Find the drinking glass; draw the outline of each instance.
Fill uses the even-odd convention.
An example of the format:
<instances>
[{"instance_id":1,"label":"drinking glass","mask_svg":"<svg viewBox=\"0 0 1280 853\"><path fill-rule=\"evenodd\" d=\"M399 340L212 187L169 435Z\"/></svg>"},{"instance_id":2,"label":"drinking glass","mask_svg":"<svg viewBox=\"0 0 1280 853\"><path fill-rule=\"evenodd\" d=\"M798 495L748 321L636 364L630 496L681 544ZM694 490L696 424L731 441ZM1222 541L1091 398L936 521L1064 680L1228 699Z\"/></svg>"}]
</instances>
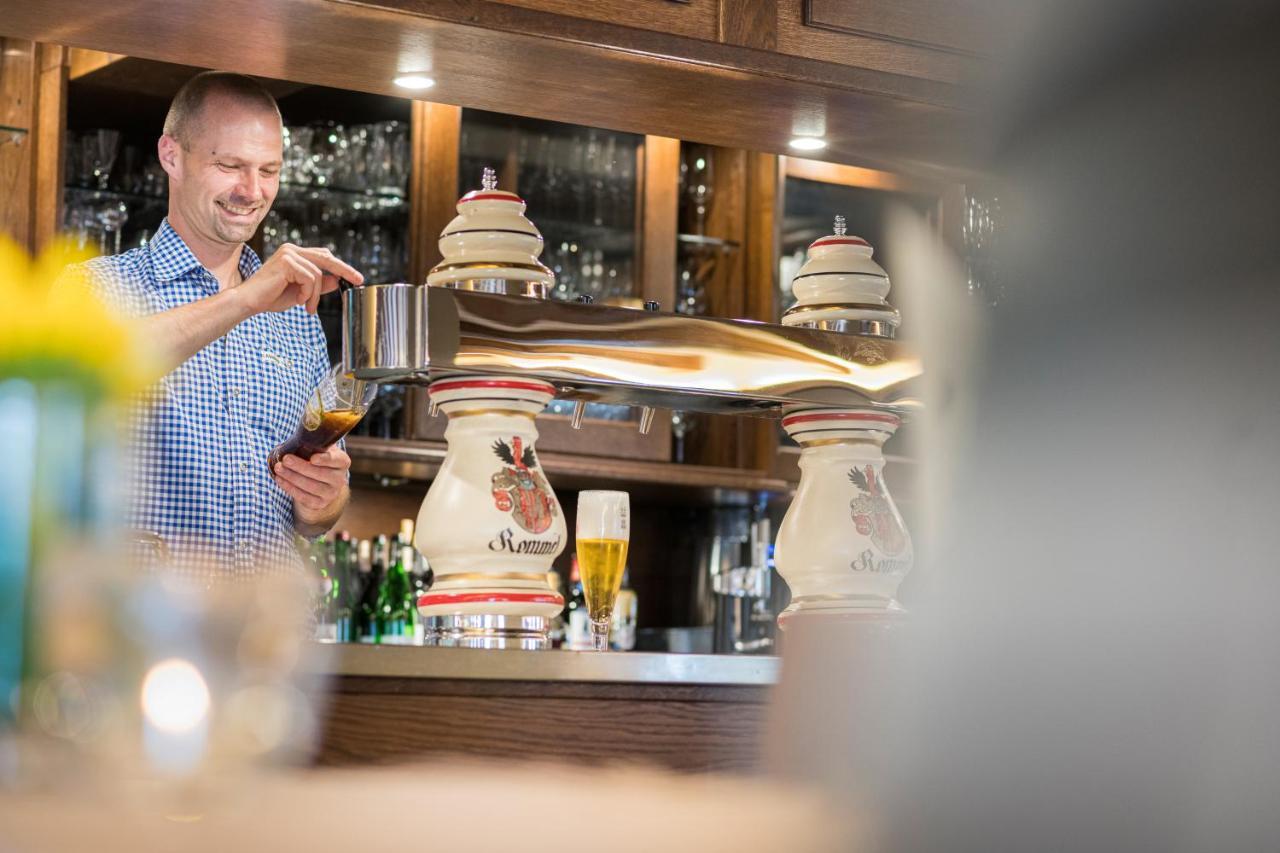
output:
<instances>
[{"instance_id":1,"label":"drinking glass","mask_svg":"<svg viewBox=\"0 0 1280 853\"><path fill-rule=\"evenodd\" d=\"M376 395L377 384L359 380L336 364L326 375L308 401L299 424L293 436L273 450L269 458L269 469L274 473L275 467L285 455L293 454L305 460L333 445L358 424Z\"/></svg>"},{"instance_id":2,"label":"drinking glass","mask_svg":"<svg viewBox=\"0 0 1280 853\"><path fill-rule=\"evenodd\" d=\"M579 494L576 528L576 548L580 575L587 607L594 651L606 651L608 647L612 614L624 571L629 543L629 494L621 491L583 491Z\"/></svg>"}]
</instances>

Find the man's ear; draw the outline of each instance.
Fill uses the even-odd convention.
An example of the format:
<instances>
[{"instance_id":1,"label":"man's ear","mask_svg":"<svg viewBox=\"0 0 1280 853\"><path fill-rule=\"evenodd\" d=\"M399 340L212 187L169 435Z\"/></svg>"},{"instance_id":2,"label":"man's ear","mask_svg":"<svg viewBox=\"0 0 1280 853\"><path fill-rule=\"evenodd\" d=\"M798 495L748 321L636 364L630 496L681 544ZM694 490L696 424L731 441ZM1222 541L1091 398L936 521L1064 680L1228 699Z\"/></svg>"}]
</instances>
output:
<instances>
[{"instance_id":1,"label":"man's ear","mask_svg":"<svg viewBox=\"0 0 1280 853\"><path fill-rule=\"evenodd\" d=\"M158 141L157 150L161 166L171 179L180 180L182 175L182 160L181 156L182 150L181 144L173 137L168 134L163 134Z\"/></svg>"}]
</instances>

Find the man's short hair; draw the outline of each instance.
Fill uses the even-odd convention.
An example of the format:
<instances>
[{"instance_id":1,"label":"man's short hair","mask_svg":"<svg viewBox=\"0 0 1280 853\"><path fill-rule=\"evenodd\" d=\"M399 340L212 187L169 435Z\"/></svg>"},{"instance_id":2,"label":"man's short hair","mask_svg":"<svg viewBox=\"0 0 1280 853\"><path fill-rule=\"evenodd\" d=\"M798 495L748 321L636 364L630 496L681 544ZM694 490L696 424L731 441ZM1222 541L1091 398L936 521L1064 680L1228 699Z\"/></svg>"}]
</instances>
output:
<instances>
[{"instance_id":1,"label":"man's short hair","mask_svg":"<svg viewBox=\"0 0 1280 853\"><path fill-rule=\"evenodd\" d=\"M225 97L245 106L261 108L273 112L280 119L279 108L274 98L261 83L247 76L228 72L207 71L196 75L186 82L176 94L167 113L163 128L164 133L172 137L188 150L198 130L202 110L210 98Z\"/></svg>"}]
</instances>

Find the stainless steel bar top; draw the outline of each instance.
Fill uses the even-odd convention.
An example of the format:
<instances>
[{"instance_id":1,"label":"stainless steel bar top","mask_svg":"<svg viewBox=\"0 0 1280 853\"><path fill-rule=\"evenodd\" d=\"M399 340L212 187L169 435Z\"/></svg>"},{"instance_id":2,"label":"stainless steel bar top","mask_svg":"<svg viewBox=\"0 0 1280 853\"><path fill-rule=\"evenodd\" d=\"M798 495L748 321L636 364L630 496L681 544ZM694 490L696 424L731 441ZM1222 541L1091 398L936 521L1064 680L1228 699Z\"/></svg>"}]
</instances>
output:
<instances>
[{"instance_id":1,"label":"stainless steel bar top","mask_svg":"<svg viewBox=\"0 0 1280 853\"><path fill-rule=\"evenodd\" d=\"M415 678L610 683L767 686L777 683L781 663L778 657L630 652L608 653L557 651L490 650L411 646L382 646L351 644L324 645L318 665L330 675Z\"/></svg>"}]
</instances>

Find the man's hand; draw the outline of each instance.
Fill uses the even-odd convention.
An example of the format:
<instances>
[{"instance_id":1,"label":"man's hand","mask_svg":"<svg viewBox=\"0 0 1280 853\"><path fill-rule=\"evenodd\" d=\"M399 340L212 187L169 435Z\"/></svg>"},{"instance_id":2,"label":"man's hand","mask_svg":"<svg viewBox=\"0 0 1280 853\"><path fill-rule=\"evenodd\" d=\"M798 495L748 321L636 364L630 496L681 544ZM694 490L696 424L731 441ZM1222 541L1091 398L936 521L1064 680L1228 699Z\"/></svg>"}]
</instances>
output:
<instances>
[{"instance_id":1,"label":"man's hand","mask_svg":"<svg viewBox=\"0 0 1280 853\"><path fill-rule=\"evenodd\" d=\"M350 457L336 445L314 456L308 461L294 455L286 455L273 471L277 483L293 500L295 512L295 526L302 535L317 535L326 531L335 523L345 507L349 496L347 476L351 463Z\"/></svg>"},{"instance_id":2,"label":"man's hand","mask_svg":"<svg viewBox=\"0 0 1280 853\"><path fill-rule=\"evenodd\" d=\"M283 311L296 305L305 304L308 312L314 314L320 296L337 288L339 278L344 278L354 284L361 284L364 278L357 270L340 260L326 248L305 248L286 243L279 248L264 264L237 289L252 313Z\"/></svg>"},{"instance_id":3,"label":"man's hand","mask_svg":"<svg viewBox=\"0 0 1280 853\"><path fill-rule=\"evenodd\" d=\"M223 290L215 295L150 315L142 320L144 332L159 357L166 372L178 366L249 317L265 311L281 311L305 303L308 311L314 314L320 295L336 288L338 276L357 284L363 283L363 275L322 248L302 248L286 243L258 271L238 286Z\"/></svg>"}]
</instances>

